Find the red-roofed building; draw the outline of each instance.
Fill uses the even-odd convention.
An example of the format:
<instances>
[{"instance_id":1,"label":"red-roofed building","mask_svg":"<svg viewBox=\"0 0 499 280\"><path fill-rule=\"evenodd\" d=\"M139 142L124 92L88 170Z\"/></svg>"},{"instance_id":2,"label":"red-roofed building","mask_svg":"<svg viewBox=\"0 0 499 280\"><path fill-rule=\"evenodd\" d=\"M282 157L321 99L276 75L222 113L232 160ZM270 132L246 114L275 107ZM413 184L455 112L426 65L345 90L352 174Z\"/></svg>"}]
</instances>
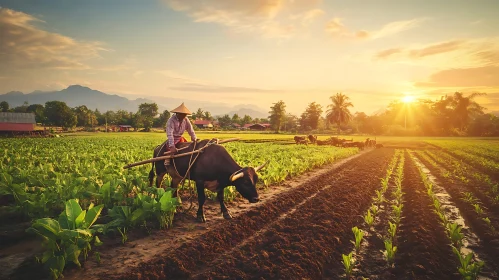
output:
<instances>
[{"instance_id":1,"label":"red-roofed building","mask_svg":"<svg viewBox=\"0 0 499 280\"><path fill-rule=\"evenodd\" d=\"M26 113L4 112L0 112L0 131L11 132L29 132L34 131L36 122L35 119L35 114L31 113Z\"/></svg>"},{"instance_id":2,"label":"red-roofed building","mask_svg":"<svg viewBox=\"0 0 499 280\"><path fill-rule=\"evenodd\" d=\"M212 128L213 126L212 121L206 120L194 120L193 124L197 127L200 128Z\"/></svg>"},{"instance_id":3,"label":"red-roofed building","mask_svg":"<svg viewBox=\"0 0 499 280\"><path fill-rule=\"evenodd\" d=\"M270 124L252 124L248 126L248 129L252 130L256 130L261 131L268 130L270 128Z\"/></svg>"}]
</instances>

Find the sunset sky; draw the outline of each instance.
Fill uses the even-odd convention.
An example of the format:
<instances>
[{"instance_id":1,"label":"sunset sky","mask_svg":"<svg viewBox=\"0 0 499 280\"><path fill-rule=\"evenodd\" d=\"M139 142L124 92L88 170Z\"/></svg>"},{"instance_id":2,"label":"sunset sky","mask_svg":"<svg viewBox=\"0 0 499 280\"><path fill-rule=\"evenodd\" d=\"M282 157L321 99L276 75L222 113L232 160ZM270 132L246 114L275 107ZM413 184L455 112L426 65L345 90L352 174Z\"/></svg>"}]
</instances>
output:
<instances>
[{"instance_id":1,"label":"sunset sky","mask_svg":"<svg viewBox=\"0 0 499 280\"><path fill-rule=\"evenodd\" d=\"M349 96L356 107L352 110L371 113L387 105L391 100L411 94L418 98L436 98L456 91L489 93L485 98L476 99L490 110L499 110L499 0L322 0L90 0L80 1L58 0L0 0L0 93L17 90L27 93L36 90L58 90L73 84L79 84L108 93L185 98L187 104L192 99L237 104L254 104L266 110L275 102L282 99L291 113L300 114L311 101L327 106L331 95L341 91Z\"/></svg>"}]
</instances>

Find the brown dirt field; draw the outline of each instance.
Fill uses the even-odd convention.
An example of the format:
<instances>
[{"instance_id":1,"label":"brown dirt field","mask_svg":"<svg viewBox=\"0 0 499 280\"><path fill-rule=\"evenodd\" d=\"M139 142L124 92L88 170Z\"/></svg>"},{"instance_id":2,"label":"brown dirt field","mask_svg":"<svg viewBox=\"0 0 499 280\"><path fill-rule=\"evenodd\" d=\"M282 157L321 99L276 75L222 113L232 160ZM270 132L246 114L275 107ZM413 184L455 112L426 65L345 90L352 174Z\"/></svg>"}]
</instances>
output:
<instances>
[{"instance_id":1,"label":"brown dirt field","mask_svg":"<svg viewBox=\"0 0 499 280\"><path fill-rule=\"evenodd\" d=\"M490 196L492 195L490 191L488 186L484 185L484 183L478 181L471 175L474 173L485 173L480 169L473 166L469 163L463 160L463 159L443 150L438 151L426 152L427 155L441 165L441 167L447 170L452 170L453 168L449 161L441 160L438 158L443 154L447 158L449 158L460 163L467 171L466 178L471 181L465 185L469 186L469 191L473 193L475 197L476 197L486 205L488 209L494 213L494 216L499 217L499 204L495 204L492 200ZM499 183L499 181L495 180L490 176L492 183ZM459 183L464 184L463 181Z\"/></svg>"},{"instance_id":2,"label":"brown dirt field","mask_svg":"<svg viewBox=\"0 0 499 280\"><path fill-rule=\"evenodd\" d=\"M375 221L372 227L364 238L366 245L362 245L359 259L357 262L357 267L360 267L359 272L355 275L366 277L373 279L386 278L390 277L390 270L385 259L380 251L385 249L384 245L384 241L387 237L388 221L392 212L391 201L394 198L392 193L395 187L395 175L396 165L395 167L389 181L387 189L383 196L384 200L379 206L379 211L376 216ZM366 231L365 222L361 220L360 224L356 226ZM381 182L378 180L377 190L381 190ZM380 177L386 177L386 168L385 170ZM370 198L371 200L376 196L375 192ZM350 237L353 241L353 232ZM361 215L365 214L367 210L365 210ZM398 165L399 160L398 158L397 163Z\"/></svg>"},{"instance_id":3,"label":"brown dirt field","mask_svg":"<svg viewBox=\"0 0 499 280\"><path fill-rule=\"evenodd\" d=\"M470 188L451 179L443 177L441 170L436 169L427 161L423 158L416 155L418 158L430 171L437 179L442 187L444 187L451 197L451 201L458 207L463 217L474 233L479 237L481 241L478 248L474 249L486 257L484 260L486 265L484 271L490 273L493 279L497 279L497 273L499 270L499 239L497 234L492 233L485 223L482 221L474 211L472 206L468 203L460 199L462 192L471 191Z\"/></svg>"},{"instance_id":4,"label":"brown dirt field","mask_svg":"<svg viewBox=\"0 0 499 280\"><path fill-rule=\"evenodd\" d=\"M332 257L336 260L341 246L341 241L349 238L351 226L358 221L362 209L366 208L380 176L393 152L388 150L376 150L367 153L342 166L335 172L327 173L301 186L251 210L227 223L221 223L218 229L205 233L194 241L186 243L179 247L174 254L160 255L149 263L141 265L127 274L117 275L106 275L106 278L113 277L124 279L151 279L222 278L229 279L246 278L250 279L261 278L319 278L324 273L326 260ZM300 207L295 205L309 197ZM261 229L260 234L254 234ZM350 246L347 240L345 246Z\"/></svg>"},{"instance_id":5,"label":"brown dirt field","mask_svg":"<svg viewBox=\"0 0 499 280\"><path fill-rule=\"evenodd\" d=\"M403 219L399 228L397 241L398 245L398 253L395 258L395 267L393 271L393 279L458 279L459 277L455 268L459 265L456 258L451 251L449 240L445 233L445 229L441 224L438 217L433 211L432 201L427 194L419 173L413 161L406 151L405 155L404 178L402 185L403 192L405 193L404 198Z\"/></svg>"}]
</instances>

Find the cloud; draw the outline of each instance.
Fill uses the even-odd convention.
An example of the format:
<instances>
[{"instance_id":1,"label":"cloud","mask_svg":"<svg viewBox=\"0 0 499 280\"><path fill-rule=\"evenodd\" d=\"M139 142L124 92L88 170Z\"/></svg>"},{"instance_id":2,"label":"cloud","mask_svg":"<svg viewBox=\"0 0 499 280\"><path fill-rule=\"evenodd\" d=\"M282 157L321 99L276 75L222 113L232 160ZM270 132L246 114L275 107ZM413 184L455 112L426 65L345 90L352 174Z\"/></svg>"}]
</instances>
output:
<instances>
[{"instance_id":1,"label":"cloud","mask_svg":"<svg viewBox=\"0 0 499 280\"><path fill-rule=\"evenodd\" d=\"M300 21L302 26L307 26L309 25L318 18L325 14L326 13L322 10L318 9L312 9L299 14L295 14L290 16L290 19Z\"/></svg>"},{"instance_id":2,"label":"cloud","mask_svg":"<svg viewBox=\"0 0 499 280\"><path fill-rule=\"evenodd\" d=\"M478 68L478 67L499 65L499 38L491 37L493 38L456 39L424 45L409 47L399 47L387 49L376 52L371 56L376 60L389 60L393 62L436 68L444 67L450 69L457 69Z\"/></svg>"},{"instance_id":3,"label":"cloud","mask_svg":"<svg viewBox=\"0 0 499 280\"><path fill-rule=\"evenodd\" d=\"M486 66L482 67L453 69L442 70L433 74L429 77L429 81L425 82L419 82L415 83L415 87L499 87L499 66Z\"/></svg>"},{"instance_id":4,"label":"cloud","mask_svg":"<svg viewBox=\"0 0 499 280\"><path fill-rule=\"evenodd\" d=\"M395 54L399 53L403 51L403 49L399 48L390 48L392 49L388 49L378 52L375 56L375 58L379 59L383 59Z\"/></svg>"},{"instance_id":5,"label":"cloud","mask_svg":"<svg viewBox=\"0 0 499 280\"><path fill-rule=\"evenodd\" d=\"M61 69L87 69L90 67L84 63L86 60L98 57L100 52L105 50L100 42L92 42L78 41L74 39L60 34L48 32L38 28L35 23L45 23L37 18L25 13L5 8L0 7L0 49L0 59L5 69L11 70L40 68Z\"/></svg>"},{"instance_id":6,"label":"cloud","mask_svg":"<svg viewBox=\"0 0 499 280\"><path fill-rule=\"evenodd\" d=\"M419 25L424 19L414 19L405 21L401 21L391 22L385 25L378 30L371 31L361 30L356 31L352 31L345 26L342 22L340 18L333 18L327 23L325 28L326 32L335 37L343 38L366 39L371 39L373 40L391 36L415 27Z\"/></svg>"},{"instance_id":7,"label":"cloud","mask_svg":"<svg viewBox=\"0 0 499 280\"><path fill-rule=\"evenodd\" d=\"M187 83L181 86L170 87L170 89L179 91L194 92L220 93L252 93L263 92L276 92L278 91L254 88L240 87L221 86L217 85L210 85L191 83Z\"/></svg>"},{"instance_id":8,"label":"cloud","mask_svg":"<svg viewBox=\"0 0 499 280\"><path fill-rule=\"evenodd\" d=\"M217 0L166 0L166 2L173 10L185 13L196 22L213 23L219 24L228 27L233 33L255 33L265 37L278 38L292 37L300 26L307 26L324 13L316 7L321 1L307 0Z\"/></svg>"},{"instance_id":9,"label":"cloud","mask_svg":"<svg viewBox=\"0 0 499 280\"><path fill-rule=\"evenodd\" d=\"M375 39L383 38L386 37L394 35L402 32L416 27L422 23L425 19L421 18L417 18L417 19L408 20L404 21L399 21L391 22L385 25L380 29L376 31L370 32L370 38Z\"/></svg>"},{"instance_id":10,"label":"cloud","mask_svg":"<svg viewBox=\"0 0 499 280\"><path fill-rule=\"evenodd\" d=\"M460 49L466 42L462 40L453 40L455 41L451 41L430 45L423 48L419 49L410 50L408 54L412 57L415 58L421 58L427 56L450 52Z\"/></svg>"}]
</instances>

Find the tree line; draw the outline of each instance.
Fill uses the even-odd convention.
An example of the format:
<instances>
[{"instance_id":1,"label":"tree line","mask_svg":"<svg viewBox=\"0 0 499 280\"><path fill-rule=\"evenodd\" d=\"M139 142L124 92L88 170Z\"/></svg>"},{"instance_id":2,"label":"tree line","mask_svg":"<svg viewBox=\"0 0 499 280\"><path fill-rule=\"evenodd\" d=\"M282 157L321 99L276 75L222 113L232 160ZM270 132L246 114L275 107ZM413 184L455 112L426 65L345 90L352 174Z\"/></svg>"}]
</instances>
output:
<instances>
[{"instance_id":1,"label":"tree line","mask_svg":"<svg viewBox=\"0 0 499 280\"><path fill-rule=\"evenodd\" d=\"M351 113L353 105L348 96L342 93L338 93L330 97L330 103L324 106L316 102L309 103L304 112L299 116L286 112L286 103L281 100L271 105L268 118L253 118L247 115L241 117L237 114L214 117L211 113L200 108L189 117L192 121L201 119L211 121L216 121L216 127L223 129L234 129L236 124L241 126L254 123L270 123L272 130L278 133L282 131L296 133L318 132L359 133L375 135L418 136L499 136L499 118L495 115L484 113L485 108L479 105L474 99L482 94L475 93L467 96L457 91L454 95L444 96L437 100L421 99L411 103L405 103L400 100L396 100L390 103L385 111L377 114L368 115L363 112ZM45 105L37 104L30 105L26 102L21 106L10 108L8 102L2 101L0 105L0 112L30 112L35 114L36 122L44 125L55 126L71 129L77 126L90 128L95 126L112 125L129 125L136 129L143 128L148 132L152 127L163 128L171 115L169 111L164 109L160 114L157 103L141 103L136 113L123 110L101 112L97 109L92 110L83 105L71 108L66 103L59 101L48 101Z\"/></svg>"},{"instance_id":2,"label":"tree line","mask_svg":"<svg viewBox=\"0 0 499 280\"><path fill-rule=\"evenodd\" d=\"M169 111L165 110L160 113L157 103L143 103L139 105L137 112L131 112L124 110L111 111L111 110L101 113L98 109L92 110L83 105L72 108L68 106L65 102L57 101L50 101L43 104L34 104L30 105L25 101L23 105L11 108L6 100L0 103L0 112L34 113L36 122L46 126L54 126L61 127L65 129L73 129L77 127L93 128L97 126L120 125L130 125L136 130L142 128L146 131L150 131L151 128L164 128L171 115ZM199 108L190 118L192 121L200 119L218 122L218 126L225 129L233 128L234 124L243 125L249 123L264 123L269 121L265 118L261 119L257 118L254 119L248 115L241 117L237 114L230 116L227 114L214 118L210 112Z\"/></svg>"},{"instance_id":3,"label":"tree line","mask_svg":"<svg viewBox=\"0 0 499 280\"><path fill-rule=\"evenodd\" d=\"M421 99L408 103L398 100L392 101L384 112L371 115L361 112L352 113L350 109L353 105L348 96L342 93L338 93L330 97L331 103L326 106L325 115L321 104L314 102L310 103L300 117L286 113L286 104L281 100L272 105L269 112L272 129L276 132L293 130L302 132L313 131L329 131L334 130L338 132L357 133L376 135L411 136L499 136L499 117L489 113L484 113L485 108L479 105L474 99L485 94L477 93L467 95L457 92L452 95L444 96L437 100Z\"/></svg>"}]
</instances>

